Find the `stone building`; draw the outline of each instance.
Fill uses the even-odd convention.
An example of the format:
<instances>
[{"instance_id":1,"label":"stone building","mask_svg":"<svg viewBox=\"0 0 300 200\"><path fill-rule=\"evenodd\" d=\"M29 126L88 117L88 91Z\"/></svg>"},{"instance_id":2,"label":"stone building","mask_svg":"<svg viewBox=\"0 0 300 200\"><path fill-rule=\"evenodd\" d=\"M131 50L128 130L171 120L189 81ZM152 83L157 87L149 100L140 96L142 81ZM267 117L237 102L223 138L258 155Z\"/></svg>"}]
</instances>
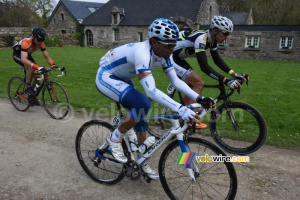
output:
<instances>
[{"instance_id":1,"label":"stone building","mask_svg":"<svg viewBox=\"0 0 300 200\"><path fill-rule=\"evenodd\" d=\"M233 21L234 27L234 32L230 35L229 39L218 47L219 51L224 57L233 58L265 59L272 60L279 60L300 61L300 26L253 26L252 10L248 13L219 13L218 5L216 0L187 0L183 2L176 0L129 0L125 1L121 0L110 0L94 13L85 18L83 22L86 36L85 45L90 46L106 48L110 48L131 42L143 41L148 38L148 27L155 18L161 17L170 19L176 23L180 29L186 28L208 30L211 20L214 16L221 15L227 17Z\"/></svg>"},{"instance_id":2,"label":"stone building","mask_svg":"<svg viewBox=\"0 0 300 200\"><path fill-rule=\"evenodd\" d=\"M101 7L104 3L100 3L81 1L60 0L49 18L45 26L47 33L54 34L70 34L75 33L77 25L81 24L84 18L91 14Z\"/></svg>"},{"instance_id":3,"label":"stone building","mask_svg":"<svg viewBox=\"0 0 300 200\"><path fill-rule=\"evenodd\" d=\"M219 44L218 49L219 53L224 57L231 58L243 58L252 59L273 60L300 61L300 26L272 26L260 25L262 26L254 25L235 25L233 33L229 37L227 42L226 40L223 44ZM209 26L202 26L201 28L205 29L209 29Z\"/></svg>"},{"instance_id":4,"label":"stone building","mask_svg":"<svg viewBox=\"0 0 300 200\"><path fill-rule=\"evenodd\" d=\"M86 46L93 46L105 48L109 48L130 42L142 41L148 38L148 26L152 23L154 19L161 17L164 18L168 18L174 21L180 28L189 27L192 29L196 29L200 27L200 24L209 24L211 20L214 16L219 15L218 5L216 0L185 0L184 2L177 0L125 0L110 0L98 10L84 19L82 23L85 27L86 39Z\"/></svg>"}]
</instances>

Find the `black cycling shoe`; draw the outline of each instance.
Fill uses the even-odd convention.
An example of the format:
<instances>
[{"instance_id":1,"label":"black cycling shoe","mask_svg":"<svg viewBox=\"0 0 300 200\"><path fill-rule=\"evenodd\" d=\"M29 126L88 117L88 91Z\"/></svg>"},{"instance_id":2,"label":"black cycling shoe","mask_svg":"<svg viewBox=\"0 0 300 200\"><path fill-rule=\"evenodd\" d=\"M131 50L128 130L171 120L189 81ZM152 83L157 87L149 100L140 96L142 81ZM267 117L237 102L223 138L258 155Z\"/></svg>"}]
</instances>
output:
<instances>
[{"instance_id":1,"label":"black cycling shoe","mask_svg":"<svg viewBox=\"0 0 300 200\"><path fill-rule=\"evenodd\" d=\"M25 93L29 96L34 96L35 94L32 88L33 87L28 87L25 91Z\"/></svg>"},{"instance_id":2,"label":"black cycling shoe","mask_svg":"<svg viewBox=\"0 0 300 200\"><path fill-rule=\"evenodd\" d=\"M38 99L37 98L34 102L34 103L36 106L40 106L40 103Z\"/></svg>"}]
</instances>

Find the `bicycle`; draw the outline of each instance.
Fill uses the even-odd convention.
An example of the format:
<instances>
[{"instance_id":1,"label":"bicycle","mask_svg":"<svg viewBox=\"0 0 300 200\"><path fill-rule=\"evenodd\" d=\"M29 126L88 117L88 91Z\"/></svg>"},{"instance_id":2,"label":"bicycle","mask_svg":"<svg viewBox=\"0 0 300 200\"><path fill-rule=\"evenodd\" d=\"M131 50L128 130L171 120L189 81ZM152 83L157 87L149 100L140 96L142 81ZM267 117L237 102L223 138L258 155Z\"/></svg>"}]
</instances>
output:
<instances>
[{"instance_id":1,"label":"bicycle","mask_svg":"<svg viewBox=\"0 0 300 200\"><path fill-rule=\"evenodd\" d=\"M215 99L215 103L222 101L224 102L215 109L211 111L211 115L209 124L211 136L218 145L224 150L230 153L241 155L244 155L252 153L259 149L263 144L266 138L267 130L266 122L261 114L257 109L250 105L242 102L232 101L228 98L236 91L231 89L227 93L223 82L219 82L219 85L204 85L205 88L215 88L219 89L220 93ZM172 126L168 121L164 121L160 119L152 119L147 122L147 132L158 139L162 136L163 130ZM167 89L170 97L173 98L176 91L176 89L170 84ZM198 113L202 119L208 111L199 109ZM166 108L164 108L161 114L163 115L171 111ZM194 125L188 134L192 134L196 133ZM179 97L182 104L184 104L183 99L180 92L178 90ZM236 92L240 93L239 88ZM238 81L242 84L241 80Z\"/></svg>"},{"instance_id":2,"label":"bicycle","mask_svg":"<svg viewBox=\"0 0 300 200\"><path fill-rule=\"evenodd\" d=\"M176 164L181 152L193 152L197 155L222 156L227 156L217 146L203 139L192 137L186 137L183 133L188 127L188 123L184 122L182 127L180 124L178 115L154 116L146 116L153 118L169 120L173 126L153 145L144 153L142 157L136 161L130 146L128 137L126 133L123 139L122 144L124 152L128 159L127 163L123 164L114 159L106 141L107 136L120 124L123 118L119 103L117 103L119 110L119 117L113 117L113 125L107 122L99 120L92 120L87 122L82 125L77 134L75 144L77 157L81 166L90 178L99 183L107 185L112 185L117 183L122 180L125 176L133 180L138 180L142 175L149 184L151 180L143 171L141 166L160 148L175 135L177 139L169 144L163 151L160 157L159 164L159 174L161 183L165 192L170 199L197 199L201 198L218 199L234 199L237 189L237 177L234 167L231 162L221 162L217 163L209 162L196 162L194 158L190 164ZM194 107L199 107L200 104L193 104Z\"/></svg>"},{"instance_id":3,"label":"bicycle","mask_svg":"<svg viewBox=\"0 0 300 200\"><path fill-rule=\"evenodd\" d=\"M17 110L25 112L30 106L34 106L41 91L42 91L42 98L43 106L47 113L54 119L62 119L68 114L69 108L69 100L66 92L62 86L58 83L50 80L49 77L49 73L54 69L50 68L44 68L44 71L33 75L40 75L41 73L41 78L38 78L38 80L43 80L41 85L36 91L34 97L30 97L25 93L26 85L26 75L27 71L25 67L20 67L20 70L24 72L24 78L18 77L14 77L9 80L8 87L8 96L12 104ZM56 76L60 77L66 73L64 66L62 69L58 68L61 74Z\"/></svg>"}]
</instances>

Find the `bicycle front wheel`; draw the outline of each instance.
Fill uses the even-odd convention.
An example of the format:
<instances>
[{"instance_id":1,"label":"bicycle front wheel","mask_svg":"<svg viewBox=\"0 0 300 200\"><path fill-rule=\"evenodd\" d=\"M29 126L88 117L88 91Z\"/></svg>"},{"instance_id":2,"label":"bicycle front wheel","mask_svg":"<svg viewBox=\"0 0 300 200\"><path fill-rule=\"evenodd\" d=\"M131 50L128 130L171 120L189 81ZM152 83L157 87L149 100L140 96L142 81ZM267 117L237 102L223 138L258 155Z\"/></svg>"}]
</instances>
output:
<instances>
[{"instance_id":1,"label":"bicycle front wheel","mask_svg":"<svg viewBox=\"0 0 300 200\"><path fill-rule=\"evenodd\" d=\"M69 108L69 102L67 94L63 87L59 84L51 81L50 83L45 85L42 92L42 96L44 107L47 113L54 119L62 119L68 114Z\"/></svg>"},{"instance_id":2,"label":"bicycle front wheel","mask_svg":"<svg viewBox=\"0 0 300 200\"><path fill-rule=\"evenodd\" d=\"M8 84L8 89L7 87L8 92L8 96L10 101L15 108L20 111L26 111L30 106L30 105L28 101L28 95L25 94L26 85L24 79L20 77L14 77L12 78L11 78Z\"/></svg>"},{"instance_id":3,"label":"bicycle front wheel","mask_svg":"<svg viewBox=\"0 0 300 200\"><path fill-rule=\"evenodd\" d=\"M240 102L229 102L228 107L224 104L220 105L216 110L215 117L213 114L210 123L210 128L211 134L216 143L223 149L228 152L235 154L242 155L249 154L259 149L263 144L265 140L267 133L267 127L264 119L260 112L252 106L248 104Z\"/></svg>"},{"instance_id":4,"label":"bicycle front wheel","mask_svg":"<svg viewBox=\"0 0 300 200\"><path fill-rule=\"evenodd\" d=\"M76 141L76 154L81 166L88 175L95 181L103 184L110 185L114 184L120 181L124 177L122 164L121 166L109 162L104 158L109 158L114 159L110 152L107 148L107 144L101 149L99 154L101 155L102 159L97 156L96 153L97 151L106 141L107 136L112 132L113 126L105 122L97 120L92 120L82 125L77 134Z\"/></svg>"},{"instance_id":5,"label":"bicycle front wheel","mask_svg":"<svg viewBox=\"0 0 300 200\"><path fill-rule=\"evenodd\" d=\"M234 199L237 189L237 178L235 170L231 162L197 162L196 157L193 161L193 164L190 165L196 180L194 182L189 175L186 164L176 164L181 153L181 149L178 141L174 141L168 145L161 155L159 163L159 174L161 183L166 193L170 199L212 199L216 200L221 199ZM203 139L190 137L185 140L187 140L185 144L187 148L190 152L195 153L195 156L226 156L217 146Z\"/></svg>"}]
</instances>

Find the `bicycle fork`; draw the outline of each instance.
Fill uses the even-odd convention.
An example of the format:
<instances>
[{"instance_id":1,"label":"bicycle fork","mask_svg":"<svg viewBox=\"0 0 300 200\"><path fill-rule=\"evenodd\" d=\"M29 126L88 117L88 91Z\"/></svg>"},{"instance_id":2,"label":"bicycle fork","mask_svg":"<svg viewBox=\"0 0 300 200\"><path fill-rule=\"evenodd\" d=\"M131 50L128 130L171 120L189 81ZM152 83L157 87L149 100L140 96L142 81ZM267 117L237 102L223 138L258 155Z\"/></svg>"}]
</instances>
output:
<instances>
[{"instance_id":1,"label":"bicycle fork","mask_svg":"<svg viewBox=\"0 0 300 200\"><path fill-rule=\"evenodd\" d=\"M179 133L181 134L177 134L177 138L181 149L181 152L186 153L191 153L191 150L187 143L185 141L183 137L184 137L183 133ZM197 167L194 162L193 160L192 163L193 164L186 164L186 166L188 173L190 177L193 182L196 182L195 173L199 174L199 171Z\"/></svg>"}]
</instances>

